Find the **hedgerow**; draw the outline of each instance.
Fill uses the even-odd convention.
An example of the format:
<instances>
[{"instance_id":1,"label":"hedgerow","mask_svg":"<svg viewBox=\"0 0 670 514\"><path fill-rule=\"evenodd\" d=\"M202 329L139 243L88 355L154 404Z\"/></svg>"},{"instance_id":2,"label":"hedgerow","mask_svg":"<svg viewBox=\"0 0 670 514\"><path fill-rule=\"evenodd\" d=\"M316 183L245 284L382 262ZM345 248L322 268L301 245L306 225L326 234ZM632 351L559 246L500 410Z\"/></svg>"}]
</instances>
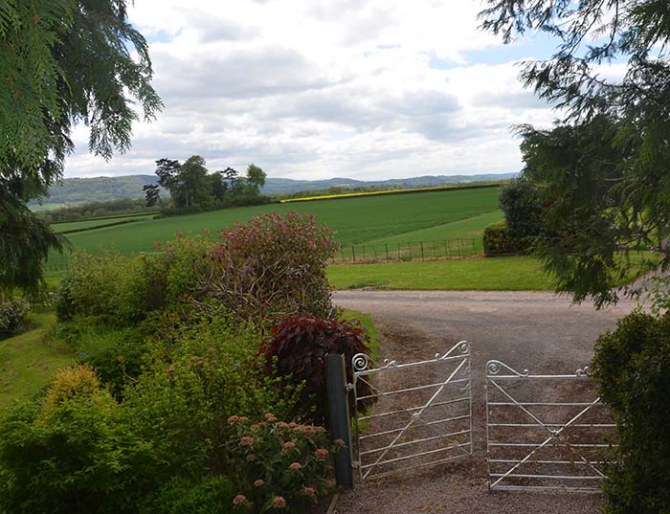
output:
<instances>
[{"instance_id":1,"label":"hedgerow","mask_svg":"<svg viewBox=\"0 0 670 514\"><path fill-rule=\"evenodd\" d=\"M483 236L483 247L485 256L490 257L501 255L509 255L517 252L517 247L514 241L505 221L501 221L490 225L485 228Z\"/></svg>"}]
</instances>

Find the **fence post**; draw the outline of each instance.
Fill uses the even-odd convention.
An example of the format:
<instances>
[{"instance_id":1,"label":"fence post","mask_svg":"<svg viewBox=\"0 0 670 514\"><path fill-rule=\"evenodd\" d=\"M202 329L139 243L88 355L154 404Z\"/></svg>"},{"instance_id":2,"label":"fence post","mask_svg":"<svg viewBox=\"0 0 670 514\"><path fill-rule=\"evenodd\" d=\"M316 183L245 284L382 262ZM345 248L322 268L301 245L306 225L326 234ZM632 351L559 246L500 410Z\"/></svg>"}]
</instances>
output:
<instances>
[{"instance_id":1,"label":"fence post","mask_svg":"<svg viewBox=\"0 0 670 514\"><path fill-rule=\"evenodd\" d=\"M386 259L387 261L389 260L389 256L388 245L386 242L385 247Z\"/></svg>"},{"instance_id":2,"label":"fence post","mask_svg":"<svg viewBox=\"0 0 670 514\"><path fill-rule=\"evenodd\" d=\"M351 490L354 486L351 446L351 433L349 411L349 404L344 355L340 354L327 354L326 359L326 379L328 406L331 435L333 440L342 439L346 444L335 456L335 472L337 484Z\"/></svg>"},{"instance_id":3,"label":"fence post","mask_svg":"<svg viewBox=\"0 0 670 514\"><path fill-rule=\"evenodd\" d=\"M423 262L424 260L424 248L423 241L420 242L421 254L421 258Z\"/></svg>"},{"instance_id":4,"label":"fence post","mask_svg":"<svg viewBox=\"0 0 670 514\"><path fill-rule=\"evenodd\" d=\"M355 248L352 244L351 250L352 248L352 262L354 262L356 261Z\"/></svg>"}]
</instances>

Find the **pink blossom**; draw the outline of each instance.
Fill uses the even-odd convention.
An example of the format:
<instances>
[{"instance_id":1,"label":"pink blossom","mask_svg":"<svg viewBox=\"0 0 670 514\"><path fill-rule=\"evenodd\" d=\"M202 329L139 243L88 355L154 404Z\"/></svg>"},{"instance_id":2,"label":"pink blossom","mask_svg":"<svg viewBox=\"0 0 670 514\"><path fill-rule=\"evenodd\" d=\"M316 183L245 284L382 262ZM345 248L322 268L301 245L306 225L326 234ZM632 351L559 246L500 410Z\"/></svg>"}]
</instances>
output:
<instances>
[{"instance_id":1,"label":"pink blossom","mask_svg":"<svg viewBox=\"0 0 670 514\"><path fill-rule=\"evenodd\" d=\"M294 462L289 465L291 470L296 471L302 468L302 465L298 462Z\"/></svg>"},{"instance_id":2,"label":"pink blossom","mask_svg":"<svg viewBox=\"0 0 670 514\"><path fill-rule=\"evenodd\" d=\"M233 504L234 506L238 506L242 505L246 502L246 498L244 495L240 494L239 493L233 500Z\"/></svg>"},{"instance_id":3,"label":"pink blossom","mask_svg":"<svg viewBox=\"0 0 670 514\"><path fill-rule=\"evenodd\" d=\"M328 457L329 453L330 452L326 449L324 448L320 448L315 451L315 456L320 460L324 460Z\"/></svg>"},{"instance_id":4,"label":"pink blossom","mask_svg":"<svg viewBox=\"0 0 670 514\"><path fill-rule=\"evenodd\" d=\"M272 507L277 509L281 508L285 508L287 504L286 500L281 496L275 496L272 501Z\"/></svg>"}]
</instances>

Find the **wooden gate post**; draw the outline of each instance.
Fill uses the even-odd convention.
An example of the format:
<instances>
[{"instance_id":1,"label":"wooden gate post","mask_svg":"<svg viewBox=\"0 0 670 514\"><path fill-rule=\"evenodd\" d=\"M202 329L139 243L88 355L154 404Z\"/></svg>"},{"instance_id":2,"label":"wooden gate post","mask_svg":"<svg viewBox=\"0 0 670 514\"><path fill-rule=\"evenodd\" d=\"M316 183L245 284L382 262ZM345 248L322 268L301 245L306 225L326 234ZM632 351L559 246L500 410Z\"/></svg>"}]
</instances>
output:
<instances>
[{"instance_id":1,"label":"wooden gate post","mask_svg":"<svg viewBox=\"0 0 670 514\"><path fill-rule=\"evenodd\" d=\"M335 470L337 484L351 490L354 486L351 446L351 433L349 411L349 403L345 367L344 354L328 354L326 358L326 381L329 417L332 440L341 439L346 443L335 456Z\"/></svg>"}]
</instances>

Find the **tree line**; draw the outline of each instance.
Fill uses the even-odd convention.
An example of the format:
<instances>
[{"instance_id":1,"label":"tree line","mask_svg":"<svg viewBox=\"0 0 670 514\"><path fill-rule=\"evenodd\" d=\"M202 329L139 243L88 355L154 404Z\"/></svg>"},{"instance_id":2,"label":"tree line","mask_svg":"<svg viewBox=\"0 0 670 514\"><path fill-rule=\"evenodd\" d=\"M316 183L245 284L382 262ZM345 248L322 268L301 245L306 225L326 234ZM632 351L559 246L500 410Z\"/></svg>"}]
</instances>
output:
<instances>
[{"instance_id":1,"label":"tree line","mask_svg":"<svg viewBox=\"0 0 670 514\"><path fill-rule=\"evenodd\" d=\"M205 159L195 154L182 163L177 160L163 158L156 161L157 184L143 186L147 208L157 205L163 207L165 213L179 213L210 210L234 206L261 204L268 202L269 198L260 193L260 188L265 184L266 174L261 168L252 163L247 168L246 176L240 176L238 171L230 167L222 171L208 172ZM170 203L166 203L161 196L161 187L170 193Z\"/></svg>"}]
</instances>

